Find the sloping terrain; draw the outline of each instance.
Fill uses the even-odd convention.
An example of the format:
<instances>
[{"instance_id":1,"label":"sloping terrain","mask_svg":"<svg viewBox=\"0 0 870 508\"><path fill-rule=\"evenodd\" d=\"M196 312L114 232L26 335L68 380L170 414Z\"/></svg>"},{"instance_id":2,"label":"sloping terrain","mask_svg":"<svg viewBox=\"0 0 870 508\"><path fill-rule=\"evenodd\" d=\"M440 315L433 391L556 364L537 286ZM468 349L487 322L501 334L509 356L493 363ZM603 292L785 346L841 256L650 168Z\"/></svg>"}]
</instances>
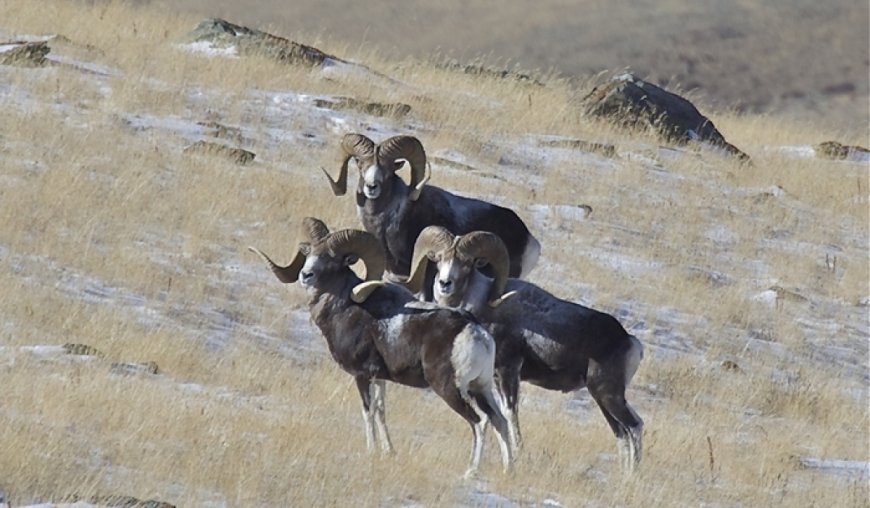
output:
<instances>
[{"instance_id":1,"label":"sloping terrain","mask_svg":"<svg viewBox=\"0 0 870 508\"><path fill-rule=\"evenodd\" d=\"M630 2L544 0L532 3L520 0L502 1L496 9L491 2L462 0L393 2L387 1L297 0L290 6L275 0L256 0L242 4L229 0L184 0L174 3L172 8L205 16L222 16L295 36L306 34L338 43L379 47L380 52L395 58L441 56L467 62L481 60L528 69L553 70L566 77L586 78L603 71L617 72L628 67L649 81L690 91L707 106L756 113L773 113L824 123L828 129L860 129L866 140L870 130L870 4L856 0L833 0L822 3L805 0L775 0L763 2L704 0L689 2L673 0L646 0Z\"/></svg>"},{"instance_id":2,"label":"sloping terrain","mask_svg":"<svg viewBox=\"0 0 870 508\"><path fill-rule=\"evenodd\" d=\"M581 117L570 84L542 75L537 83L467 74L416 60L397 65L369 49L320 48L345 60L321 66L297 66L183 40L201 19L119 4L89 7L58 1L33 10L0 5L0 41L46 41L51 48L44 66L0 66L0 283L0 491L13 506L61 502L105 506L121 495L185 506L294 506L330 504L374 506L665 506L868 505L869 361L868 160L826 160L811 147L828 139L861 145L861 130L834 131L777 117L706 111L729 140L753 158L745 165L703 145L670 146L647 132L629 132ZM338 169L338 140L345 132L362 132L377 140L399 133L419 136L432 164L432 184L513 207L543 243L542 260L529 278L560 296L612 313L645 344L645 357L627 396L646 422L644 460L640 473L623 478L611 433L586 391L563 395L524 385L520 414L526 444L512 475L501 475L494 442L488 442L481 479L462 481L471 432L438 398L425 391L389 386L386 414L398 453L391 458L367 455L354 383L332 363L317 330L309 323L301 287L278 284L246 246L254 244L280 261L289 261L302 217L317 216L333 227L357 227L353 199L333 197L319 168ZM254 153L243 160L222 149L189 150L196 142ZM408 108L377 108L371 104L406 104Z\"/></svg>"}]
</instances>

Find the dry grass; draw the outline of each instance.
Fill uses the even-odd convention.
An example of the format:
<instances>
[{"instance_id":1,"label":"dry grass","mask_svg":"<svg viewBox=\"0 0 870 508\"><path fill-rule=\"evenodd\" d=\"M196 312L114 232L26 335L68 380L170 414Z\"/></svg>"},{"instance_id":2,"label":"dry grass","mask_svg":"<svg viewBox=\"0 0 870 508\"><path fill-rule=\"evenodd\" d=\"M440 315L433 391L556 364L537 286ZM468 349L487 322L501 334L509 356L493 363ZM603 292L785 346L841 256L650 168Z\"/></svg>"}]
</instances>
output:
<instances>
[{"instance_id":1,"label":"dry grass","mask_svg":"<svg viewBox=\"0 0 870 508\"><path fill-rule=\"evenodd\" d=\"M868 48L870 5L850 0L832 0L821 4L807 0L772 0L765 2L700 0L690 4L677 0L650 0L619 4L601 1L569 2L562 0L540 0L531 9L525 0L504 0L496 9L486 2L406 0L399 5L394 2L378 0L361 3L344 0L296 0L291 9L278 0L261 0L243 5L231 0L180 0L172 8L202 16L221 16L252 26L262 26L279 33L328 45L332 38L340 38L362 48L376 47L389 58L431 58L433 54L466 62L480 60L493 65L544 71L552 69L571 77L630 68L651 81L693 91L703 112L711 107L734 108L753 113L774 112L809 121L831 133L843 130L859 133L862 141L867 139L870 121L870 61Z\"/></svg>"},{"instance_id":2,"label":"dry grass","mask_svg":"<svg viewBox=\"0 0 870 508\"><path fill-rule=\"evenodd\" d=\"M648 134L631 134L578 117L571 86L553 76L539 75L546 87L450 72L429 61L394 62L365 46L354 50L328 41L320 48L364 63L400 82L361 77L336 78L259 59L208 58L183 51L173 44L200 20L118 2L77 3L50 0L39 9L0 4L1 32L22 35L61 33L79 46L87 61L113 69L102 78L69 66L34 69L0 68L0 285L0 487L15 504L110 494L163 499L181 506L538 504L551 497L566 506L818 505L859 507L868 503L867 477L827 474L801 466L801 456L868 461L866 308L854 304L868 295L868 177L866 165L795 158L771 147L806 144L830 137L861 143L860 131L835 132L774 117L721 114L715 123L755 161L747 168L704 150L673 158ZM277 284L245 249L253 243L283 262L291 255L300 217L314 214L337 228L357 225L351 198L336 200L323 183L317 166L336 170L336 134L369 127L418 134L431 154L461 154L472 170L433 165L437 185L511 204L531 223L535 205L551 206L543 224L532 227L544 246L543 261L531 278L557 294L614 312L647 344L646 358L628 395L647 422L643 471L623 480L616 462L614 440L587 393L569 396L524 386L522 421L527 445L512 476L499 475L494 441L486 452L484 480L473 485L459 480L471 435L465 424L430 393L390 386L388 416L398 454L390 459L366 455L355 388L331 361L319 336L305 320L302 290ZM265 91L352 96L362 100L407 102L413 109L408 118L343 117L344 124L289 108L277 114ZM212 119L243 129L244 145L258 154L254 164L242 167L216 157L183 154L192 125ZM535 136L561 136L615 144L615 160L566 150L533 150ZM67 343L88 343L105 356L84 358L26 348ZM157 362L160 375L121 375L111 370L114 362ZM774 286L790 291L770 306L752 298ZM564 206L592 205L590 219L573 220ZM474 498L475 489L503 496Z\"/></svg>"}]
</instances>

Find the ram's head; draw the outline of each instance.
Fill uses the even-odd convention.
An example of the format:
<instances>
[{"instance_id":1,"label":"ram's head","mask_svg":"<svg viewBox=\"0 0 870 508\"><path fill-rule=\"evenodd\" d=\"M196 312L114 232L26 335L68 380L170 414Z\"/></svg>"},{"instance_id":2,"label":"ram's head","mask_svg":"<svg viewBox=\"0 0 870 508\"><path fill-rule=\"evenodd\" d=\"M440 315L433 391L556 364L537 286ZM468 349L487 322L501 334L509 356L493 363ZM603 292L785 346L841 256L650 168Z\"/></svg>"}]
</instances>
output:
<instances>
[{"instance_id":1,"label":"ram's head","mask_svg":"<svg viewBox=\"0 0 870 508\"><path fill-rule=\"evenodd\" d=\"M357 191L370 200L387 199L391 196L394 173L403 166L403 161L407 161L411 167L410 189L408 198L412 201L416 201L429 178L426 174L426 156L422 145L417 138L410 136L394 136L376 145L371 139L361 134L348 134L343 137L341 144L342 160L338 177L334 179L324 170L334 194L340 196L346 194L348 163L353 157L360 172Z\"/></svg>"},{"instance_id":2,"label":"ram's head","mask_svg":"<svg viewBox=\"0 0 870 508\"><path fill-rule=\"evenodd\" d=\"M464 298L474 271L488 265L495 275L488 298L489 304L495 308L512 295L504 293L509 271L509 256L503 241L495 234L483 231L476 231L463 235L455 236L445 228L438 226L429 226L421 232L415 244L410 276L406 285L415 293L420 292L425 279L426 268L429 262L436 263L437 269L433 291L435 301L443 305L458 306Z\"/></svg>"},{"instance_id":3,"label":"ram's head","mask_svg":"<svg viewBox=\"0 0 870 508\"><path fill-rule=\"evenodd\" d=\"M267 255L252 246L248 248L258 254L281 282L286 283L299 282L303 287L310 288L325 289L335 280L335 276L361 259L366 266L366 281L380 281L384 270L384 255L379 242L369 233L363 231L348 229L330 233L324 222L314 218L308 217L303 220L303 234L308 240L299 243L296 255L291 263L286 266L281 266L272 261ZM358 303L363 302L371 291L354 288L351 298Z\"/></svg>"}]
</instances>

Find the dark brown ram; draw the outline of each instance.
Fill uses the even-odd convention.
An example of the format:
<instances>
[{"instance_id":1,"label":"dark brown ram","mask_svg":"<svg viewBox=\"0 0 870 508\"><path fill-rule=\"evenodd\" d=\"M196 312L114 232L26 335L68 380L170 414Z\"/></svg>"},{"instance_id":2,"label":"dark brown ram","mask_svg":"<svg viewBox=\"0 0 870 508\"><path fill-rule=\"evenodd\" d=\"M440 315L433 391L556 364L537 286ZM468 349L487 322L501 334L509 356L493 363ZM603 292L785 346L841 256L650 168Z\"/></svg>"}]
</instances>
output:
<instances>
[{"instance_id":1,"label":"dark brown ram","mask_svg":"<svg viewBox=\"0 0 870 508\"><path fill-rule=\"evenodd\" d=\"M384 259L379 242L369 233L357 230L344 230L330 233L323 221L307 217L302 223L308 241L301 243L293 260L288 266L279 266L263 253L252 247L282 283L300 282L307 292L311 318L325 338L331 355L341 368L354 377L362 400L368 448L373 449L377 437L383 451L392 452L392 447L384 418L385 380L421 389L429 387L470 424L473 432L472 451L468 473L476 472L482 454L486 421L491 421L497 430L505 469L511 468L511 453L508 423L495 397L493 375L495 348L492 336L467 313L416 300L405 287L393 283L366 284L349 268L360 259L365 263L367 281L378 281L383 273Z\"/></svg>"},{"instance_id":2,"label":"dark brown ram","mask_svg":"<svg viewBox=\"0 0 870 508\"><path fill-rule=\"evenodd\" d=\"M437 225L459 234L480 230L489 231L499 236L505 244L509 253L508 273L514 277L524 278L537 262L541 247L520 217L510 209L477 199L459 196L441 188L426 184L426 154L420 141L415 137L402 135L392 137L378 144L362 134L346 134L341 141L342 161L338 177L334 179L324 170L335 196L346 194L349 160L354 159L359 170L356 198L358 213L364 228L378 239L385 251L387 272L400 278L406 277L410 272L414 243L422 230L428 226ZM403 165L406 160L411 168L410 184L406 184L396 173Z\"/></svg>"},{"instance_id":3,"label":"dark brown ram","mask_svg":"<svg viewBox=\"0 0 870 508\"><path fill-rule=\"evenodd\" d=\"M643 345L612 316L556 297L534 284L508 277L508 252L499 238L491 233L479 231L457 236L442 228L435 226L425 229L417 240L409 285L412 291L420 291L430 261L438 267L433 290L435 303L470 311L494 336L497 348L495 365L497 382L505 396L511 428L512 443L516 448L521 444L517 415L520 379L547 389L568 392L586 387L598 405L617 439L619 453L627 470L633 470L641 458L643 421L625 400L625 392L643 357ZM496 274L493 279L482 274L478 268L488 264Z\"/></svg>"}]
</instances>

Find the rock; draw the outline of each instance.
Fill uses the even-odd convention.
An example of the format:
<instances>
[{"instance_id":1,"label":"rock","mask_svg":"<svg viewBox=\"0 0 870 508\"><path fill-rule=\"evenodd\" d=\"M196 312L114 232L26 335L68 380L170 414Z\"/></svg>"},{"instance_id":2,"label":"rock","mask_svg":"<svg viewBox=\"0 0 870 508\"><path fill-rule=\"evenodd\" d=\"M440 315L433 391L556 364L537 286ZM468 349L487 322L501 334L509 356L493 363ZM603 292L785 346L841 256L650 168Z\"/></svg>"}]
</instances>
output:
<instances>
[{"instance_id":1,"label":"rock","mask_svg":"<svg viewBox=\"0 0 870 508\"><path fill-rule=\"evenodd\" d=\"M710 120L701 114L691 102L658 86L640 80L630 73L615 76L608 84L593 89L582 101L587 115L609 118L622 125L629 127L650 126L669 141L685 144L695 140L708 143L743 161L749 161L749 156L726 141Z\"/></svg>"},{"instance_id":2,"label":"rock","mask_svg":"<svg viewBox=\"0 0 870 508\"><path fill-rule=\"evenodd\" d=\"M341 59L323 52L313 47L291 41L285 38L273 35L268 33L234 24L219 18L212 18L202 21L187 37L189 42L207 41L218 47L228 48L235 47L240 55L256 55L268 57L288 64L301 64L315 66L323 65L329 61L340 62L346 62Z\"/></svg>"},{"instance_id":3,"label":"rock","mask_svg":"<svg viewBox=\"0 0 870 508\"><path fill-rule=\"evenodd\" d=\"M95 348L91 346L85 344L75 343L67 343L62 346L65 352L70 355L91 356L103 357L103 354Z\"/></svg>"},{"instance_id":4,"label":"rock","mask_svg":"<svg viewBox=\"0 0 870 508\"><path fill-rule=\"evenodd\" d=\"M835 141L826 141L812 147L818 157L835 160L847 160L870 161L870 150L861 146L845 145Z\"/></svg>"},{"instance_id":5,"label":"rock","mask_svg":"<svg viewBox=\"0 0 870 508\"><path fill-rule=\"evenodd\" d=\"M446 69L459 71L465 74L475 75L500 79L509 79L537 86L545 86L542 82L534 78L527 74L520 72L494 68L476 64L461 64L455 60L450 60L440 65L440 66Z\"/></svg>"},{"instance_id":6,"label":"rock","mask_svg":"<svg viewBox=\"0 0 870 508\"><path fill-rule=\"evenodd\" d=\"M606 157L616 157L616 150L614 145L602 143L592 142L576 139L557 139L555 140L544 140L539 143L540 146L559 148L563 148L578 149L585 152L593 153L597 153Z\"/></svg>"},{"instance_id":7,"label":"rock","mask_svg":"<svg viewBox=\"0 0 870 508\"><path fill-rule=\"evenodd\" d=\"M216 121L201 121L196 123L205 128L207 134L216 138L229 140L240 143L248 140L243 136L241 128L228 126L222 124Z\"/></svg>"},{"instance_id":8,"label":"rock","mask_svg":"<svg viewBox=\"0 0 870 508\"><path fill-rule=\"evenodd\" d=\"M802 295L798 292L794 290L787 289L783 287L778 285L774 285L768 289L775 292L777 297L777 302L781 304L781 302L786 301L800 303L809 302L808 298Z\"/></svg>"},{"instance_id":9,"label":"rock","mask_svg":"<svg viewBox=\"0 0 870 508\"><path fill-rule=\"evenodd\" d=\"M733 360L728 359L721 361L720 366L723 370L733 372L738 372L742 371L738 363Z\"/></svg>"},{"instance_id":10,"label":"rock","mask_svg":"<svg viewBox=\"0 0 870 508\"><path fill-rule=\"evenodd\" d=\"M154 500L141 500L132 496L118 495L104 495L100 496L93 496L87 501L95 505L116 508L175 508L175 505L166 502Z\"/></svg>"},{"instance_id":11,"label":"rock","mask_svg":"<svg viewBox=\"0 0 870 508\"><path fill-rule=\"evenodd\" d=\"M111 363L110 372L114 374L124 375L147 374L155 375L159 373L158 363L151 361L143 363L121 362Z\"/></svg>"},{"instance_id":12,"label":"rock","mask_svg":"<svg viewBox=\"0 0 870 508\"><path fill-rule=\"evenodd\" d=\"M433 155L427 158L433 163L440 165L445 166L464 171L477 171L477 169L473 166L446 158Z\"/></svg>"},{"instance_id":13,"label":"rock","mask_svg":"<svg viewBox=\"0 0 870 508\"><path fill-rule=\"evenodd\" d=\"M20 42L6 43L14 46L6 51L0 52L0 65L11 65L29 67L37 67L46 65L47 61L46 55L51 51L46 41L39 41L37 42Z\"/></svg>"},{"instance_id":14,"label":"rock","mask_svg":"<svg viewBox=\"0 0 870 508\"><path fill-rule=\"evenodd\" d=\"M193 153L222 156L239 165L245 165L254 160L256 154L242 148L232 147L218 143L202 140L200 140L184 148L183 152L188 154Z\"/></svg>"},{"instance_id":15,"label":"rock","mask_svg":"<svg viewBox=\"0 0 870 508\"><path fill-rule=\"evenodd\" d=\"M315 99L314 103L318 107L336 110L342 110L351 109L375 116L390 117L401 117L407 115L411 110L411 106L404 103L393 103L365 102L349 97L338 97L333 100L319 99Z\"/></svg>"}]
</instances>

